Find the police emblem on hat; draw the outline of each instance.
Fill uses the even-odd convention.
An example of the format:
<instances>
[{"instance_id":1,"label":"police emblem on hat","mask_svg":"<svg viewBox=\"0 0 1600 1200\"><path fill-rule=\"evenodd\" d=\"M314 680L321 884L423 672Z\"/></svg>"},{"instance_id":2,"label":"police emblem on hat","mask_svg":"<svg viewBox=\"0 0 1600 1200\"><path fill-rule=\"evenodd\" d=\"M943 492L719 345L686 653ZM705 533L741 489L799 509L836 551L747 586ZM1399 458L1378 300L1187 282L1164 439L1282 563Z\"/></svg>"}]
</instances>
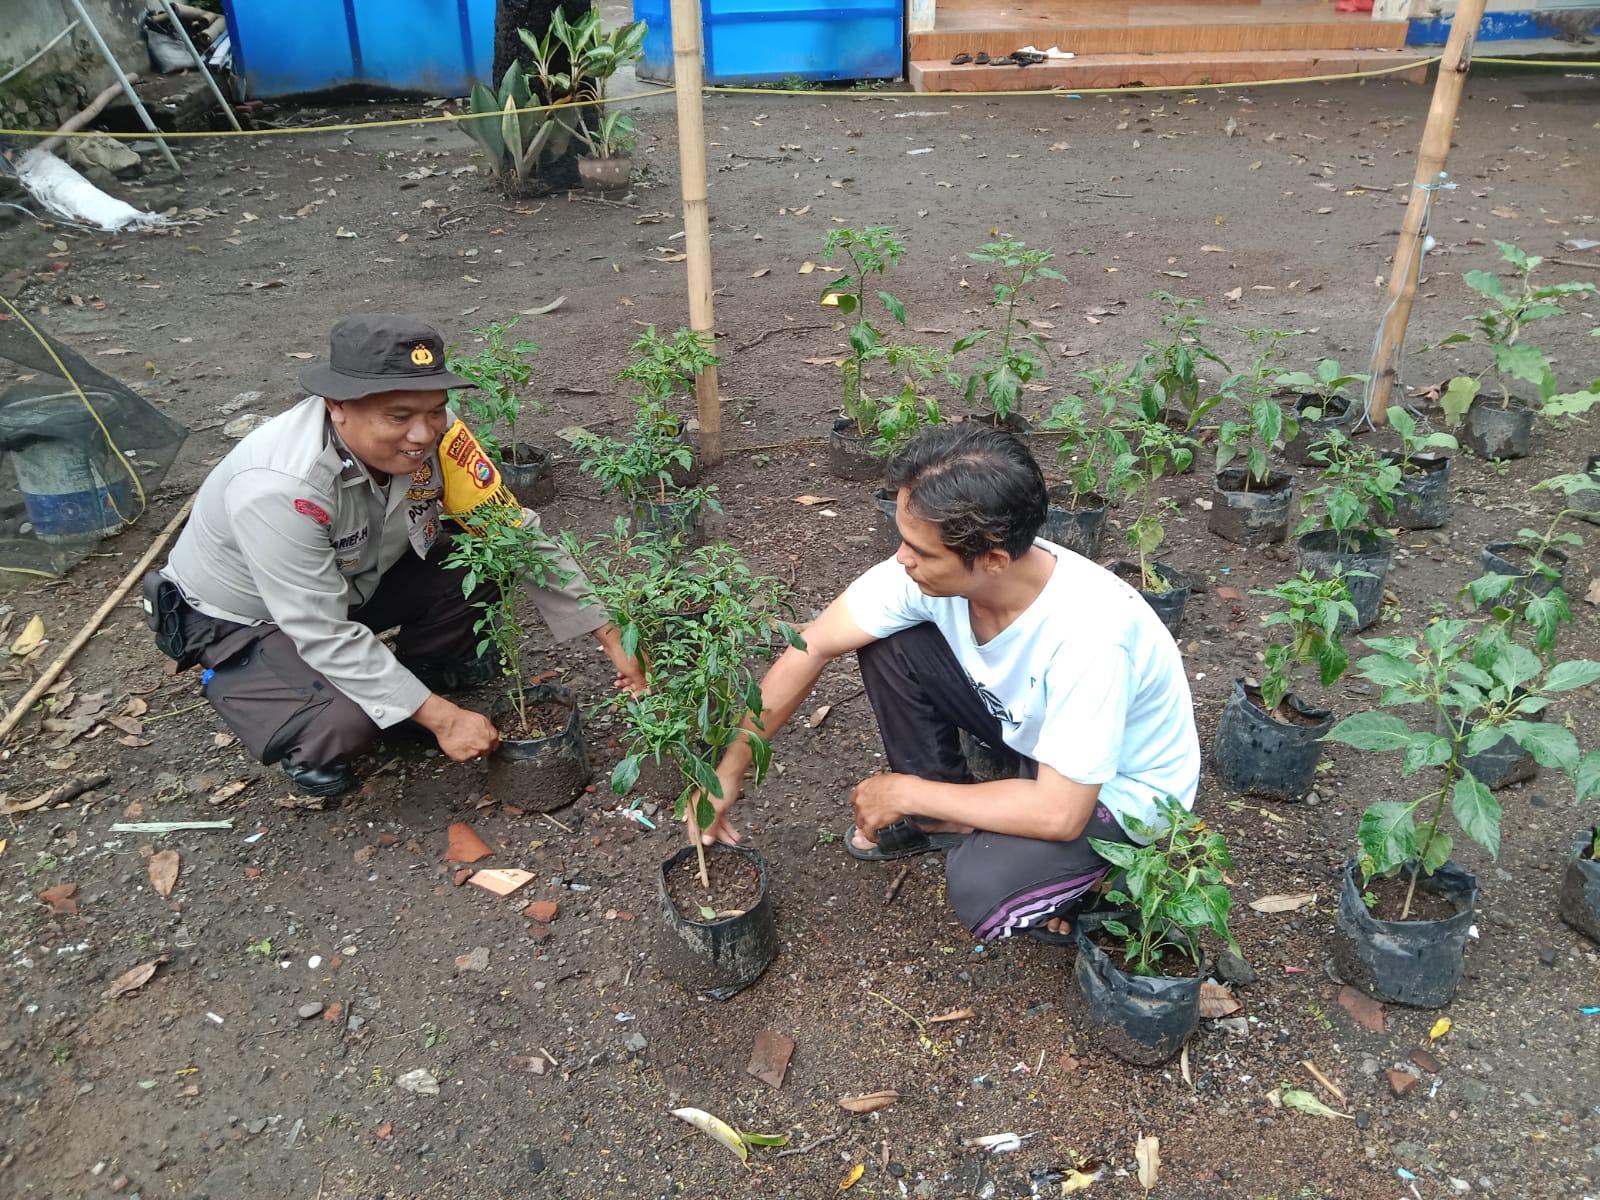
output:
<instances>
[{"instance_id":1,"label":"police emblem on hat","mask_svg":"<svg viewBox=\"0 0 1600 1200\"><path fill-rule=\"evenodd\" d=\"M410 356L412 362L418 366L431 366L435 362L433 352L426 344L418 343L412 350Z\"/></svg>"}]
</instances>

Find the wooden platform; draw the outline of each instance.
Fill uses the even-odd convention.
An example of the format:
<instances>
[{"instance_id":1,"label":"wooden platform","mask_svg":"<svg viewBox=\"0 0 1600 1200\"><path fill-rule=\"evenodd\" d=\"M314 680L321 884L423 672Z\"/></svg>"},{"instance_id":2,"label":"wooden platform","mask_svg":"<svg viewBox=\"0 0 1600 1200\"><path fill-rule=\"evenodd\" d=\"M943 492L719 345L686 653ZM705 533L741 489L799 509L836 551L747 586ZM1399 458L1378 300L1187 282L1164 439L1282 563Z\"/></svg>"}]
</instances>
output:
<instances>
[{"instance_id":1,"label":"wooden platform","mask_svg":"<svg viewBox=\"0 0 1600 1200\"><path fill-rule=\"evenodd\" d=\"M1061 87L1075 88L1245 82L1347 72L1427 58L1427 54L1405 52L1406 21L1374 21L1369 14L1336 14L1331 0L1188 0L938 0L935 29L910 35L908 81L918 91L989 91ZM951 66L950 59L960 54L1001 56L1025 45L1070 51L1076 58L1026 67Z\"/></svg>"}]
</instances>

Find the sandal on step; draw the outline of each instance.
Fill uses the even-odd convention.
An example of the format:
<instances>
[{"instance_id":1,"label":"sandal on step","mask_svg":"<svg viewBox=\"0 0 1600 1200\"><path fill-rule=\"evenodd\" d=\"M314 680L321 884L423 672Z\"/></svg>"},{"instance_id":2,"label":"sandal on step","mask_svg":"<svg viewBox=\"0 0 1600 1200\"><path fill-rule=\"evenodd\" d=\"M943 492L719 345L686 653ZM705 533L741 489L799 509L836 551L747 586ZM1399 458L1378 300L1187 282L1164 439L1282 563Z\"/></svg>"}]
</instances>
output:
<instances>
[{"instance_id":1,"label":"sandal on step","mask_svg":"<svg viewBox=\"0 0 1600 1200\"><path fill-rule=\"evenodd\" d=\"M962 52L954 56L950 61L951 65L964 65L973 61L972 55L968 53Z\"/></svg>"},{"instance_id":2,"label":"sandal on step","mask_svg":"<svg viewBox=\"0 0 1600 1200\"><path fill-rule=\"evenodd\" d=\"M856 826L852 825L845 838L845 848L851 856L863 861L891 861L932 852L947 850L961 844L965 835L950 833L927 833L907 817L877 830L877 845L868 851L855 845Z\"/></svg>"},{"instance_id":3,"label":"sandal on step","mask_svg":"<svg viewBox=\"0 0 1600 1200\"><path fill-rule=\"evenodd\" d=\"M988 65L991 60L987 52L979 51L974 60L976 65Z\"/></svg>"}]
</instances>

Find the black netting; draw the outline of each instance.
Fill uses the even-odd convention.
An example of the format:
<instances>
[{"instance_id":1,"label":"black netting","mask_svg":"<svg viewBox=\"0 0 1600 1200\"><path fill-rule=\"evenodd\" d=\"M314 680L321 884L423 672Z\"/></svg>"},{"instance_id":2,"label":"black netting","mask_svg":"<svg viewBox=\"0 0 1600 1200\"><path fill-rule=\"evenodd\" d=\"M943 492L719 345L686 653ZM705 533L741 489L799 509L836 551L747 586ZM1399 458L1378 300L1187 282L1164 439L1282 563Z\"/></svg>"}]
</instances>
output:
<instances>
[{"instance_id":1,"label":"black netting","mask_svg":"<svg viewBox=\"0 0 1600 1200\"><path fill-rule=\"evenodd\" d=\"M62 572L143 514L149 495L158 487L189 432L138 395L47 334L33 321L12 310L0 312L0 572Z\"/></svg>"}]
</instances>

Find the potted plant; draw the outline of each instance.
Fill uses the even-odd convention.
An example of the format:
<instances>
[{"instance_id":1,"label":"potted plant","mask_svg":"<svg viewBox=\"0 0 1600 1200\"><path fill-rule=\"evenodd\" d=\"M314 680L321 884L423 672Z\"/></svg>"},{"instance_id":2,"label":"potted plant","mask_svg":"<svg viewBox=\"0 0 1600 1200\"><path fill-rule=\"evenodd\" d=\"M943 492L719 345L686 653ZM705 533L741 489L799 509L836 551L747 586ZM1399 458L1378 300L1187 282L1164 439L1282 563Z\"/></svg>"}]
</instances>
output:
<instances>
[{"instance_id":1,"label":"potted plant","mask_svg":"<svg viewBox=\"0 0 1600 1200\"><path fill-rule=\"evenodd\" d=\"M570 139L570 130L552 116L552 110L538 106L520 62L513 61L508 67L497 90L481 82L473 84L468 103L470 116L458 119L463 131L484 148L504 194L511 199L521 195L542 161L564 154Z\"/></svg>"},{"instance_id":2,"label":"potted plant","mask_svg":"<svg viewBox=\"0 0 1600 1200\"><path fill-rule=\"evenodd\" d=\"M1448 519L1450 457L1437 451L1458 449L1458 442L1454 436L1439 430L1418 434L1416 420L1405 408L1397 406L1388 411L1388 420L1400 441L1400 450L1386 452L1387 457L1400 467L1401 474L1394 498L1394 508L1390 518L1396 527L1407 530L1418 530L1442 527Z\"/></svg>"},{"instance_id":3,"label":"potted plant","mask_svg":"<svg viewBox=\"0 0 1600 1200\"><path fill-rule=\"evenodd\" d=\"M1156 493L1156 484L1169 473L1182 474L1190 468L1198 444L1194 439L1143 411L1128 420L1125 427L1130 449L1126 456L1128 467L1112 477L1122 492L1136 504L1136 511L1125 530L1125 539L1134 558L1111 563L1112 571L1136 588L1172 634L1177 635L1192 586L1189 577L1168 563L1157 561L1155 556L1165 541L1166 521L1177 512L1177 505L1168 495ZM1124 456L1118 455L1119 466Z\"/></svg>"},{"instance_id":4,"label":"potted plant","mask_svg":"<svg viewBox=\"0 0 1600 1200\"><path fill-rule=\"evenodd\" d=\"M999 332L999 346L988 350L965 379L964 396L970 404L980 393L990 410L974 418L1014 432L1028 432L1028 424L1016 411L1023 387L1044 372L1044 341L1029 328L1029 321L1018 312L1020 303L1030 298L1023 290L1042 279L1065 282L1064 276L1047 265L1055 258L1051 251L1028 248L1019 240L1002 237L966 255L970 260L995 267L997 277L992 282L991 308L1003 314ZM957 340L952 349L953 357L980 344L996 333L993 329L980 329Z\"/></svg>"},{"instance_id":5,"label":"potted plant","mask_svg":"<svg viewBox=\"0 0 1600 1200\"><path fill-rule=\"evenodd\" d=\"M1453 838L1441 825L1447 808L1461 832L1498 858L1502 809L1489 788L1465 769L1464 759L1507 735L1544 765L1575 777L1581 763L1576 737L1560 723L1530 720L1558 693L1581 687L1600 677L1600 663L1564 660L1546 668L1535 651L1514 641L1500 624L1443 619L1428 627L1421 640L1405 637L1362 639L1374 652L1357 663L1358 674L1379 687L1385 706L1424 704L1433 710L1429 729L1414 730L1392 712L1358 712L1337 724L1327 738L1365 751L1404 750L1403 776L1429 767L1439 771L1439 785L1413 801L1376 800L1362 814L1358 835L1359 855L1345 863L1338 920L1346 936L1335 955L1344 978L1383 1000L1434 1008L1449 1002L1459 981L1477 887L1474 877L1451 861Z\"/></svg>"},{"instance_id":6,"label":"potted plant","mask_svg":"<svg viewBox=\"0 0 1600 1200\"><path fill-rule=\"evenodd\" d=\"M1330 433L1336 431L1348 439L1351 435L1356 413L1352 401L1340 391L1352 383L1366 383L1368 375L1343 372L1338 360L1324 359L1318 363L1314 374L1301 371L1281 374L1275 381L1276 386L1295 396L1293 411L1299 423L1298 431L1284 441L1284 457L1296 466L1315 465L1315 452L1323 448Z\"/></svg>"},{"instance_id":7,"label":"potted plant","mask_svg":"<svg viewBox=\"0 0 1600 1200\"><path fill-rule=\"evenodd\" d=\"M590 151L590 156L579 159L578 169L585 186L600 190L621 188L627 185L632 169L632 157L637 145L636 123L630 114L617 110L611 110L603 113L592 132L583 126L578 127L581 139Z\"/></svg>"},{"instance_id":8,"label":"potted plant","mask_svg":"<svg viewBox=\"0 0 1600 1200\"><path fill-rule=\"evenodd\" d=\"M540 351L538 345L527 339L505 340L521 318L517 315L503 323L495 322L469 333L483 341L483 348L472 354L462 352L459 342L447 350L447 368L477 384L477 389L450 392L451 401L466 413L474 436L499 469L503 480L520 501L538 509L554 499L554 481L549 469L549 451L518 439L518 423L524 411L542 411L544 406L535 399L524 399L520 393L532 380L532 357ZM503 443L497 431L503 423L507 435Z\"/></svg>"},{"instance_id":9,"label":"potted plant","mask_svg":"<svg viewBox=\"0 0 1600 1200\"><path fill-rule=\"evenodd\" d=\"M490 755L490 782L500 797L532 811L547 811L565 805L583 792L591 777L579 706L569 690L548 684L528 685L522 652L526 634L517 610L525 584L559 589L571 578L560 551L533 525L525 524L521 508L493 505L473 512L472 523L455 536L445 566L463 571L463 593L470 597L485 582L492 584L487 597L476 602L480 612L474 624L478 657L497 656L508 686L494 719L502 734L501 746Z\"/></svg>"},{"instance_id":10,"label":"potted plant","mask_svg":"<svg viewBox=\"0 0 1600 1200\"><path fill-rule=\"evenodd\" d=\"M1545 259L1527 254L1508 242L1496 242L1502 258L1517 275L1515 290L1508 290L1494 271L1466 271L1462 282L1489 301L1489 308L1466 318L1475 330L1447 336L1439 345L1482 341L1489 350L1489 365L1476 375L1461 375L1450 380L1441 399L1448 425L1462 425L1462 441L1478 455L1487 459L1521 458L1527 455L1535 412L1556 416L1581 414L1600 400L1600 390L1556 395L1557 382L1553 366L1543 349L1522 339L1526 328L1534 322L1565 314L1564 297L1596 292L1596 285L1588 282L1567 282L1534 286L1531 276ZM1513 380L1533 386L1534 397L1513 395ZM1494 392L1481 396L1484 375L1489 376Z\"/></svg>"},{"instance_id":11,"label":"potted plant","mask_svg":"<svg viewBox=\"0 0 1600 1200\"><path fill-rule=\"evenodd\" d=\"M1332 726L1331 710L1310 704L1290 690L1290 673L1295 666L1316 665L1322 687L1328 689L1343 675L1349 660L1341 640L1341 625L1352 620L1355 609L1343 571L1336 566L1331 577L1319 578L1307 569L1269 589L1252 589L1252 594L1278 600L1284 607L1261 617L1266 626L1287 629L1289 641L1270 643L1265 652L1265 671L1258 685L1238 677L1221 716L1214 745L1214 757L1220 777L1231 790L1297 801L1311 790L1321 752L1321 739Z\"/></svg>"},{"instance_id":12,"label":"potted plant","mask_svg":"<svg viewBox=\"0 0 1600 1200\"><path fill-rule=\"evenodd\" d=\"M1316 456L1323 464L1317 486L1309 490L1303 501L1303 521L1296 530L1298 566L1324 579L1340 571L1348 583L1355 612L1341 632L1363 631L1378 619L1393 542L1381 527L1394 510L1395 497L1401 478L1401 468L1369 448L1359 447L1334 431Z\"/></svg>"},{"instance_id":13,"label":"potted plant","mask_svg":"<svg viewBox=\"0 0 1600 1200\"><path fill-rule=\"evenodd\" d=\"M1600 943L1600 823L1580 831L1575 835L1559 895L1559 914L1566 923L1593 941ZM1580 773L1579 793L1583 793L1585 785L1581 780L1585 775L1590 797L1600 792L1600 751L1590 751L1585 757L1585 770Z\"/></svg>"},{"instance_id":14,"label":"potted plant","mask_svg":"<svg viewBox=\"0 0 1600 1200\"><path fill-rule=\"evenodd\" d=\"M720 511L715 485L691 486L687 483L693 464L693 454L683 438L682 422L667 406L699 371L718 362L701 335L683 328L669 339L659 336L652 325L632 347L639 358L618 376L637 385L634 422L625 440L583 432L573 444L587 455L578 470L596 477L603 492L620 491L628 505L636 529L655 530L681 546L698 540L703 510Z\"/></svg>"},{"instance_id":15,"label":"potted plant","mask_svg":"<svg viewBox=\"0 0 1600 1200\"><path fill-rule=\"evenodd\" d=\"M867 363L886 356L883 332L868 315L867 291L872 277L884 275L904 255L905 247L887 226L870 226L859 230L844 228L830 230L824 239L823 262L830 265L838 254L849 260L849 267L823 287L823 303L837 308L845 318L854 318L846 329L850 352L841 365L842 415L834 421L830 435L830 471L835 477L853 481L873 481L881 476L882 464L870 447L877 432L878 404L865 389ZM892 319L904 326L906 318L904 306L890 291L879 289L875 296Z\"/></svg>"},{"instance_id":16,"label":"potted plant","mask_svg":"<svg viewBox=\"0 0 1600 1200\"><path fill-rule=\"evenodd\" d=\"M1224 360L1202 342L1203 332L1214 324L1198 314L1202 302L1196 299L1180 298L1158 289L1150 296L1170 309L1159 318L1168 332L1164 340L1148 339L1144 342L1145 351L1136 365L1136 371L1155 410L1150 416L1179 429L1192 430L1201 418L1223 398L1217 391L1203 397L1204 383L1198 372L1208 363L1225 374L1229 369Z\"/></svg>"},{"instance_id":17,"label":"potted plant","mask_svg":"<svg viewBox=\"0 0 1600 1200\"><path fill-rule=\"evenodd\" d=\"M714 998L724 999L753 982L771 961L777 946L765 861L752 847L702 846L699 832L715 820L711 798L722 796L715 766L726 749L740 738L751 743L754 779L762 780L772 761L768 739L742 726L748 716L759 726L762 709L759 681L748 666L751 656L770 656L777 640L803 647L800 637L785 620L790 600L783 582L754 573L732 546L706 546L674 562L651 537L631 538L620 523L611 541L582 550L593 593L619 624L623 648L643 663L649 688L640 695L615 695L606 703L623 720L625 753L610 776L613 793L624 796L635 786L647 761L670 770L674 818L687 820L692 843L664 862L658 882L664 917L672 933L666 955L668 970Z\"/></svg>"},{"instance_id":18,"label":"potted plant","mask_svg":"<svg viewBox=\"0 0 1600 1200\"><path fill-rule=\"evenodd\" d=\"M1130 400L1137 394L1137 384L1125 364L1119 363L1082 374L1089 388L1090 397L1069 396L1058 402L1041 424L1041 430L1062 435L1056 454L1065 471L1065 480L1050 487L1044 537L1087 558L1096 558L1106 520L1108 503L1129 486L1134 461L1125 429Z\"/></svg>"},{"instance_id":19,"label":"potted plant","mask_svg":"<svg viewBox=\"0 0 1600 1200\"><path fill-rule=\"evenodd\" d=\"M1232 864L1224 839L1169 796L1158 800L1159 819L1154 825L1129 818L1127 831L1142 844L1090 838L1095 853L1121 871L1120 884L1105 899L1120 912L1081 914L1073 924L1078 948L1076 978L1091 1018L1111 1051L1126 1061L1149 1066L1176 1056L1197 1024L1200 988L1208 963L1199 935L1205 931L1238 949L1227 923L1232 901L1223 877ZM1107 946L1117 953L1121 965L1107 952Z\"/></svg>"},{"instance_id":20,"label":"potted plant","mask_svg":"<svg viewBox=\"0 0 1600 1200\"><path fill-rule=\"evenodd\" d=\"M1231 377L1221 389L1222 395L1239 400L1245 410L1245 420L1224 420L1219 427L1215 477L1208 529L1237 545L1254 546L1282 541L1286 537L1294 485L1293 475L1270 470L1269 454L1282 438L1294 435L1298 426L1294 417L1285 413L1272 398L1274 366L1280 341L1292 335L1277 330L1247 330L1254 352L1250 368ZM1231 466L1237 459L1243 466Z\"/></svg>"}]
</instances>

